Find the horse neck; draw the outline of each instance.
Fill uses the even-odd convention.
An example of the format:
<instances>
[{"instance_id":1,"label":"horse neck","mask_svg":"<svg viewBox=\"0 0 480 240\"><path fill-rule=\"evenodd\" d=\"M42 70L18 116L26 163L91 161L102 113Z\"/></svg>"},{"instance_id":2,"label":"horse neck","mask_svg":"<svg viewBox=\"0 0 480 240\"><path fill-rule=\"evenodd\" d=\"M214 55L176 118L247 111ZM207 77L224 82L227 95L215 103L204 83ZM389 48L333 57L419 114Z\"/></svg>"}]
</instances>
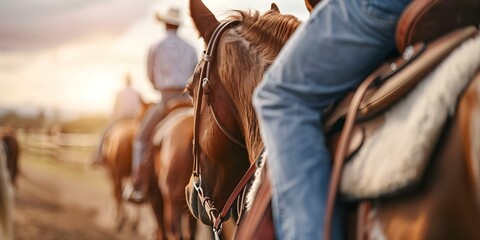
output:
<instances>
[{"instance_id":1,"label":"horse neck","mask_svg":"<svg viewBox=\"0 0 480 240\"><path fill-rule=\"evenodd\" d=\"M257 16L249 16L244 12L239 12L242 16L242 25L235 30L229 31L222 39L220 50L220 78L227 82L223 82L227 89L231 97L238 112L239 119L237 120L241 127L247 148L250 163L253 163L261 152L264 146L260 133L258 121L252 103L252 99L253 91L263 77L264 72L278 55L281 49L296 29L300 24L297 18L277 16L266 14L262 17Z\"/></svg>"},{"instance_id":2,"label":"horse neck","mask_svg":"<svg viewBox=\"0 0 480 240\"><path fill-rule=\"evenodd\" d=\"M254 111L250 104L251 109L244 109L241 111L239 111L239 115L241 118L241 122L243 134L245 137L245 141L249 159L250 163L253 163L258 157L262 150L264 145L261 137L257 119L256 119L255 115L251 116Z\"/></svg>"},{"instance_id":3,"label":"horse neck","mask_svg":"<svg viewBox=\"0 0 480 240\"><path fill-rule=\"evenodd\" d=\"M237 66L236 70L234 65L227 68L221 78L230 82L223 82L223 83L232 101L234 109L236 109L236 121L242 133L247 150L250 163L254 161L260 153L263 146L263 142L261 138L260 131L256 115L252 103L252 98L253 92L257 84L261 79L263 75L262 67L258 68L259 64L266 64L262 61L256 62L245 61ZM238 62L236 58L221 59L226 60L225 64L230 64L233 62ZM238 69L249 69L249 71L238 71ZM237 57L246 56L243 54L238 54ZM253 53L250 57L257 58ZM233 82L229 80L233 78Z\"/></svg>"}]
</instances>

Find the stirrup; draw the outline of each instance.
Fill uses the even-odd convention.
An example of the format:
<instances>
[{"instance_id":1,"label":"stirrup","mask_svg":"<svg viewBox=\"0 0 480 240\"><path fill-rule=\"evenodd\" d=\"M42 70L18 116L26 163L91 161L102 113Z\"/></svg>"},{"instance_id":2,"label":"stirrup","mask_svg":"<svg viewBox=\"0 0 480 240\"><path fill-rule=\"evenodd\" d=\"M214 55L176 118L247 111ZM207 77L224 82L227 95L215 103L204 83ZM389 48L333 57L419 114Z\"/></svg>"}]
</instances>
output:
<instances>
[{"instance_id":1,"label":"stirrup","mask_svg":"<svg viewBox=\"0 0 480 240\"><path fill-rule=\"evenodd\" d=\"M146 198L144 193L140 190L139 189L135 189L131 183L129 182L128 182L122 193L122 199L123 199L129 202L137 204L141 204L145 202Z\"/></svg>"}]
</instances>

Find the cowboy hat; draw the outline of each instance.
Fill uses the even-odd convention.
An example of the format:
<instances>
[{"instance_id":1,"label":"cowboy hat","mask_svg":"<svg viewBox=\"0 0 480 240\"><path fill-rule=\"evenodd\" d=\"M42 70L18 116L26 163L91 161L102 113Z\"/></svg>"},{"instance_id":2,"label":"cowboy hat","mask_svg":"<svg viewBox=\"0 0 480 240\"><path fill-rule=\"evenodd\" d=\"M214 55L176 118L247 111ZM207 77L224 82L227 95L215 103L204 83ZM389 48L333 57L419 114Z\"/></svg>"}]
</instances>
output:
<instances>
[{"instance_id":1,"label":"cowboy hat","mask_svg":"<svg viewBox=\"0 0 480 240\"><path fill-rule=\"evenodd\" d=\"M165 13L157 13L156 16L157 20L170 24L179 26L181 23L180 10L177 8L172 7Z\"/></svg>"}]
</instances>

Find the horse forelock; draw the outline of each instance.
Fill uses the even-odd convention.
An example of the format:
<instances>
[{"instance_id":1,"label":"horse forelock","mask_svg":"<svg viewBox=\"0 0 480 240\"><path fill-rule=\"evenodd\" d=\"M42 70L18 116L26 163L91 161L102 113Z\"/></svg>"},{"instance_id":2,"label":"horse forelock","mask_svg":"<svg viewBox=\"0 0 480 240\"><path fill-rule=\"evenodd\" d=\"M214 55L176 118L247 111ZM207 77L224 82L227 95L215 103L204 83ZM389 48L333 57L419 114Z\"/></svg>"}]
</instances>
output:
<instances>
[{"instance_id":1,"label":"horse forelock","mask_svg":"<svg viewBox=\"0 0 480 240\"><path fill-rule=\"evenodd\" d=\"M277 11L273 11L271 10L261 15L258 11L238 11L230 17L230 20L239 20L240 24L236 29L239 36L243 38L254 47L266 62L271 63L277 56L283 46L300 24L299 19L291 15L282 14Z\"/></svg>"},{"instance_id":2,"label":"horse forelock","mask_svg":"<svg viewBox=\"0 0 480 240\"><path fill-rule=\"evenodd\" d=\"M283 46L301 23L297 18L291 15L285 15L281 14L277 11L269 11L264 14L257 12L236 11L228 20L239 20L240 24L223 35L220 43L218 52L219 56L218 66L219 76L226 90L232 99L238 112L245 136L247 145L252 150L250 154L258 154L263 146L262 143L257 122L251 120L256 118L255 112L251 103L253 91L262 78L265 71L275 59ZM257 157L251 155L250 159Z\"/></svg>"}]
</instances>

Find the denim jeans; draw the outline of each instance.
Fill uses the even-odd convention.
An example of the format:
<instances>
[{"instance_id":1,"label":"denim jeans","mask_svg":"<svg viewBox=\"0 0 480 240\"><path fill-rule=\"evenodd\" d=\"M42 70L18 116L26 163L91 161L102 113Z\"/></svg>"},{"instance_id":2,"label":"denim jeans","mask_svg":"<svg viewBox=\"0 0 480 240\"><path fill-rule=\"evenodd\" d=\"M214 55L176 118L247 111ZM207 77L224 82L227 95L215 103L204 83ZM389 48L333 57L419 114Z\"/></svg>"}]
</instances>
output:
<instances>
[{"instance_id":1,"label":"denim jeans","mask_svg":"<svg viewBox=\"0 0 480 240\"><path fill-rule=\"evenodd\" d=\"M300 26L282 50L278 57L266 73L263 80L255 92L253 102L259 118L262 136L268 151L269 176L273 187L273 196L272 203L277 239L321 239L323 232L323 222L331 168L331 156L326 146L324 133L322 127L322 112L355 87L387 57L395 48L394 40L396 21L410 0L324 0L314 10L310 18ZM334 239L342 239L341 218L341 210L336 208L332 233Z\"/></svg>"},{"instance_id":2,"label":"denim jeans","mask_svg":"<svg viewBox=\"0 0 480 240\"><path fill-rule=\"evenodd\" d=\"M133 145L132 160L132 165L133 175L135 176L139 166L145 160L144 157L145 152L148 146L148 142L152 137L156 125L165 117L164 114L165 105L171 100L178 97L185 97L187 96L183 93L183 89L178 89L178 91L160 91L162 96L161 102L155 104L149 107L147 110L135 137Z\"/></svg>"}]
</instances>

